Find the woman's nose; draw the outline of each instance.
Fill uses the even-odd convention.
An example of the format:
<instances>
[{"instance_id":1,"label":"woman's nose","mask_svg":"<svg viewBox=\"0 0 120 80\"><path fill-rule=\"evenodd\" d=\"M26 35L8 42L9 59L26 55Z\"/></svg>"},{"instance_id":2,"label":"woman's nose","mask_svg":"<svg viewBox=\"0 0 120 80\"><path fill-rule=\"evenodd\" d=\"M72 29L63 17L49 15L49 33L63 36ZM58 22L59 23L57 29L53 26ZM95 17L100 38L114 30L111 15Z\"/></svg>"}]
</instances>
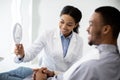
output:
<instances>
[{"instance_id":1,"label":"woman's nose","mask_svg":"<svg viewBox=\"0 0 120 80\"><path fill-rule=\"evenodd\" d=\"M63 28L65 29L66 27L65 23L62 27Z\"/></svg>"}]
</instances>

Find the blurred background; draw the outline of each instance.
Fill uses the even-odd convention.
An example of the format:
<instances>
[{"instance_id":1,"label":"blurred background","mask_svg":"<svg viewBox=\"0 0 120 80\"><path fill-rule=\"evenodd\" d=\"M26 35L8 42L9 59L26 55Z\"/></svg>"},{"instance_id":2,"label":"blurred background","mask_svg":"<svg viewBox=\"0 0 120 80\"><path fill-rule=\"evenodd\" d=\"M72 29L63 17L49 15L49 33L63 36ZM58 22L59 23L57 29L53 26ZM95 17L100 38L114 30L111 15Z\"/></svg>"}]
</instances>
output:
<instances>
[{"instance_id":1,"label":"blurred background","mask_svg":"<svg viewBox=\"0 0 120 80\"><path fill-rule=\"evenodd\" d=\"M37 58L31 62L27 63L17 64L14 63L13 59L15 55L13 53L15 44L13 38L13 28L16 22L18 22L21 24L22 24L23 31L23 35L21 43L24 45L25 49L27 49L42 31L47 30L57 27L58 27L59 17L60 19L60 13L63 7L67 5L71 5L76 7L80 9L82 11L83 17L82 15L82 20L80 23L79 35L83 38L84 42L84 53L85 53L91 49L89 45L88 44L87 38L87 34L86 30L88 26L88 22L90 17L94 10L96 8L100 6L109 6L107 5L113 6L119 9L120 11L120 0L0 0L0 29L1 27L0 32L0 57L4 60L0 61L0 72L5 71L9 71L7 70L13 69L19 66L25 66L34 67L38 67L38 63L37 62L38 58ZM118 42L118 46L120 46L120 38L119 36ZM119 48L120 50L120 47Z\"/></svg>"}]
</instances>

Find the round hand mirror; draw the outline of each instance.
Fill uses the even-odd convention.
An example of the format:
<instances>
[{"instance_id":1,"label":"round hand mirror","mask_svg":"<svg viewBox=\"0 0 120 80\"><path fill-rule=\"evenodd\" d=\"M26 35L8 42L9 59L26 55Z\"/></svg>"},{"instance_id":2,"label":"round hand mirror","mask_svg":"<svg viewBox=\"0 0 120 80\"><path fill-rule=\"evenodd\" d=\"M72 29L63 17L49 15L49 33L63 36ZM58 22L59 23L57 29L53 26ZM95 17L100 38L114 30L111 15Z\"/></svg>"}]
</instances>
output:
<instances>
[{"instance_id":1,"label":"round hand mirror","mask_svg":"<svg viewBox=\"0 0 120 80\"><path fill-rule=\"evenodd\" d=\"M20 44L20 43L22 39L22 26L18 23L16 23L13 29L13 37L15 44Z\"/></svg>"}]
</instances>

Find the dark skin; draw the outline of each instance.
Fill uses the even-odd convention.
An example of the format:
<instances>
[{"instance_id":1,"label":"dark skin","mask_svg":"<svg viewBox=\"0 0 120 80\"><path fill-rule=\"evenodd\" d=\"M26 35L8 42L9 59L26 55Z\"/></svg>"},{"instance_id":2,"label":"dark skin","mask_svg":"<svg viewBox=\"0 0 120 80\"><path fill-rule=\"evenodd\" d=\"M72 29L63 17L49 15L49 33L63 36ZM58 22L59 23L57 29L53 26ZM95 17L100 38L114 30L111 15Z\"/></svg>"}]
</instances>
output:
<instances>
[{"instance_id":1,"label":"dark skin","mask_svg":"<svg viewBox=\"0 0 120 80\"><path fill-rule=\"evenodd\" d=\"M34 80L47 80L47 78L52 77L55 75L53 71L51 71L44 67L43 67L39 69L38 69L34 72L33 79Z\"/></svg>"}]
</instances>

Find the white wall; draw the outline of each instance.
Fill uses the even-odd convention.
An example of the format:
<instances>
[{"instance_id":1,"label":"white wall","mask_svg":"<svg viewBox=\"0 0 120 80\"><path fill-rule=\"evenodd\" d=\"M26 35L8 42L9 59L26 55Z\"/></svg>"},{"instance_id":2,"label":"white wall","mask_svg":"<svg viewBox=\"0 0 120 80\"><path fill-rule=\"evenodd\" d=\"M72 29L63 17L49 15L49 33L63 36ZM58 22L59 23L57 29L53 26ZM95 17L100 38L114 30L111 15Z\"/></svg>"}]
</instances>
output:
<instances>
[{"instance_id":1,"label":"white wall","mask_svg":"<svg viewBox=\"0 0 120 80\"><path fill-rule=\"evenodd\" d=\"M13 16L11 10L12 0L0 0L0 12L1 10L0 15L0 27L1 25L0 34L1 39L0 42L0 56L6 56L11 53L12 53L13 49L12 49L14 45L13 36L12 32L13 30L13 24L16 24L14 23L13 22ZM32 17L31 17L29 9L29 5L31 1L29 0L23 0L22 3L22 10L21 8L22 16L22 21L23 25L22 26L23 30L23 34L22 43L27 46L28 45L31 43L31 38L30 40L31 36L30 35L31 31L30 33L31 25Z\"/></svg>"},{"instance_id":2,"label":"white wall","mask_svg":"<svg viewBox=\"0 0 120 80\"><path fill-rule=\"evenodd\" d=\"M11 47L12 43L11 45L12 39L12 37L10 40L11 34L11 26L12 22L11 24L12 19L10 11L11 13L10 9L11 5L11 1L13 0L7 0L9 1L4 0L0 0L0 29L1 27L0 32L0 38L1 36L0 43L0 56L3 56L8 54L9 52L10 54Z\"/></svg>"},{"instance_id":3,"label":"white wall","mask_svg":"<svg viewBox=\"0 0 120 80\"><path fill-rule=\"evenodd\" d=\"M2 57L5 59L2 61L0 61L0 73L3 69L5 72L5 70L13 68L17 66L18 65L14 64L13 60L13 56L14 46L15 45L13 39L13 32L12 34L13 28L13 24L16 24L12 21L14 21L13 18L14 16L11 11L12 3L13 0L0 0L0 57ZM21 5L22 21L23 35L22 42L25 46L26 49L30 44L31 42L31 34L32 18L31 14L32 16L32 0L20 0L22 1ZM25 64L20 64L23 65Z\"/></svg>"},{"instance_id":4,"label":"white wall","mask_svg":"<svg viewBox=\"0 0 120 80\"><path fill-rule=\"evenodd\" d=\"M90 17L95 8L96 8L103 5L109 5L114 6L118 8L120 11L120 0L89 0L91 1L87 0L49 0L51 1L45 0L34 0L34 4L35 6L37 2L38 7L37 5L37 10L40 10L35 12L34 13L38 12L37 13L38 17L37 17L36 21L35 18L33 24L40 27L37 27L35 31L33 31L34 34L37 33L35 34L39 33L40 35L41 31L42 31L46 29L50 29L56 27L58 27L59 15L63 7L67 5L71 5L75 6L81 10L83 15L82 20L80 23L81 28L80 29L80 35L84 40L84 51L88 51L90 49L87 42L88 42L87 38L87 34L86 29L88 26L89 17ZM33 16L37 16L35 15L33 14ZM39 32L36 32L37 30ZM35 27L34 25L33 28ZM37 29L39 28L39 30Z\"/></svg>"}]
</instances>

